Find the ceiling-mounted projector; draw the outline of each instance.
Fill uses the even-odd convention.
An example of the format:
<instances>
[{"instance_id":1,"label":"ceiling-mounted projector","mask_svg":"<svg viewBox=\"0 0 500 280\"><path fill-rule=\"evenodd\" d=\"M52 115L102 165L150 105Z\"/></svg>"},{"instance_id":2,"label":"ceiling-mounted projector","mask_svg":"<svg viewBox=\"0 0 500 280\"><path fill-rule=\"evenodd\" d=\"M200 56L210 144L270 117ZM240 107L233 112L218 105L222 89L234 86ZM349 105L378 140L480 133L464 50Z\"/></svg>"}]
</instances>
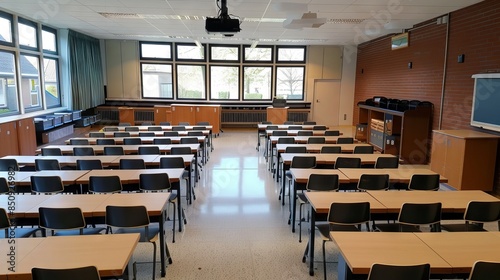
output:
<instances>
[{"instance_id":1,"label":"ceiling-mounted projector","mask_svg":"<svg viewBox=\"0 0 500 280\"><path fill-rule=\"evenodd\" d=\"M240 23L239 19L230 19L227 8L227 0L221 0L221 5L219 8L219 13L218 17L207 17L205 24L205 28L208 34L221 34L227 37L234 36L237 32L241 31L240 27ZM220 0L216 0L217 4Z\"/></svg>"}]
</instances>

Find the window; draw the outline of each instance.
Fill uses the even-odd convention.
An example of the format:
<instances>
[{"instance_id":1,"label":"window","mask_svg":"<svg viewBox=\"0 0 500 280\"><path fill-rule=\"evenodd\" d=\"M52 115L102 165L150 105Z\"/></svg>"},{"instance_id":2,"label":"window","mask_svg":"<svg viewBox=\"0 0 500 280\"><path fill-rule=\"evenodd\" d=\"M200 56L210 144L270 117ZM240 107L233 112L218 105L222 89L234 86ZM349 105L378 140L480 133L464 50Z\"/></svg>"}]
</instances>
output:
<instances>
[{"instance_id":1,"label":"window","mask_svg":"<svg viewBox=\"0 0 500 280\"><path fill-rule=\"evenodd\" d=\"M44 66L44 83L45 89L44 94L47 106L47 108L56 107L61 105L61 98L59 88L58 64L58 60L49 58L43 58Z\"/></svg>"},{"instance_id":2,"label":"window","mask_svg":"<svg viewBox=\"0 0 500 280\"><path fill-rule=\"evenodd\" d=\"M42 30L42 46L43 50L50 53L57 53L57 47L56 30L47 27L43 27Z\"/></svg>"},{"instance_id":3,"label":"window","mask_svg":"<svg viewBox=\"0 0 500 280\"><path fill-rule=\"evenodd\" d=\"M177 65L177 97L180 99L206 99L206 81L206 67L203 65Z\"/></svg>"},{"instance_id":4,"label":"window","mask_svg":"<svg viewBox=\"0 0 500 280\"><path fill-rule=\"evenodd\" d=\"M239 66L210 66L210 99L229 100L239 100Z\"/></svg>"},{"instance_id":5,"label":"window","mask_svg":"<svg viewBox=\"0 0 500 280\"><path fill-rule=\"evenodd\" d=\"M37 36L37 26L35 23L19 18L18 21L19 44L23 47L26 47L32 49L38 49Z\"/></svg>"},{"instance_id":6,"label":"window","mask_svg":"<svg viewBox=\"0 0 500 280\"><path fill-rule=\"evenodd\" d=\"M23 105L26 110L37 108L41 106L40 97L40 90L39 67L39 58L34 56L22 55L20 56L21 74L21 84L23 101Z\"/></svg>"},{"instance_id":7,"label":"window","mask_svg":"<svg viewBox=\"0 0 500 280\"><path fill-rule=\"evenodd\" d=\"M5 13L4 13L0 11L0 42L12 43L12 15Z\"/></svg>"},{"instance_id":8,"label":"window","mask_svg":"<svg viewBox=\"0 0 500 280\"><path fill-rule=\"evenodd\" d=\"M211 46L210 49L210 60L213 61L232 61L236 62L239 61L239 47L237 46Z\"/></svg>"},{"instance_id":9,"label":"window","mask_svg":"<svg viewBox=\"0 0 500 280\"><path fill-rule=\"evenodd\" d=\"M199 47L194 44L176 44L176 58L179 60L190 60L205 61L205 47Z\"/></svg>"},{"instance_id":10,"label":"window","mask_svg":"<svg viewBox=\"0 0 500 280\"><path fill-rule=\"evenodd\" d=\"M243 99L246 100L270 100L271 98L272 67L244 67L244 73L243 90L244 94Z\"/></svg>"},{"instance_id":11,"label":"window","mask_svg":"<svg viewBox=\"0 0 500 280\"><path fill-rule=\"evenodd\" d=\"M12 53L0 51L0 61L3 61L0 64L0 116L1 116L18 112L17 94L15 65L14 58L14 54Z\"/></svg>"},{"instance_id":12,"label":"window","mask_svg":"<svg viewBox=\"0 0 500 280\"><path fill-rule=\"evenodd\" d=\"M279 62L296 62L305 63L305 47L278 47L277 60Z\"/></svg>"},{"instance_id":13,"label":"window","mask_svg":"<svg viewBox=\"0 0 500 280\"><path fill-rule=\"evenodd\" d=\"M256 48L245 47L244 50L244 57L245 61L252 62L272 62L272 47L254 47Z\"/></svg>"},{"instance_id":14,"label":"window","mask_svg":"<svg viewBox=\"0 0 500 280\"><path fill-rule=\"evenodd\" d=\"M304 67L281 67L277 66L276 85L276 97L286 99L303 100L304 78Z\"/></svg>"},{"instance_id":15,"label":"window","mask_svg":"<svg viewBox=\"0 0 500 280\"><path fill-rule=\"evenodd\" d=\"M173 99L172 70L172 65L166 64L159 64L143 63L141 68L142 70L142 87L143 97L148 98L166 98Z\"/></svg>"},{"instance_id":16,"label":"window","mask_svg":"<svg viewBox=\"0 0 500 280\"><path fill-rule=\"evenodd\" d=\"M141 59L152 59L167 60L171 60L172 58L171 48L171 44L165 43L149 43L141 42L140 45Z\"/></svg>"}]
</instances>

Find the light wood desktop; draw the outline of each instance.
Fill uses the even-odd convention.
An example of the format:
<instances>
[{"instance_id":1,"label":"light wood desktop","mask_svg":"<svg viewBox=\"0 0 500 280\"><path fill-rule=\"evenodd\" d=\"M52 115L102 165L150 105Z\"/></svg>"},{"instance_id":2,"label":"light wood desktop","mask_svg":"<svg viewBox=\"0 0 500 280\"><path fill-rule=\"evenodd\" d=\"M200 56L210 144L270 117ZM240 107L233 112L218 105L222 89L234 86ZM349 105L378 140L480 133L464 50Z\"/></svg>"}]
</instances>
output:
<instances>
[{"instance_id":1,"label":"light wood desktop","mask_svg":"<svg viewBox=\"0 0 500 280\"><path fill-rule=\"evenodd\" d=\"M35 165L35 159L58 159L60 166L76 166L76 161L79 159L99 159L103 166L108 166L119 157L115 155L111 156L102 156L104 155L96 156L20 156L6 156L2 158L16 159L18 165L33 166Z\"/></svg>"},{"instance_id":2,"label":"light wood desktop","mask_svg":"<svg viewBox=\"0 0 500 280\"><path fill-rule=\"evenodd\" d=\"M405 165L401 165L400 168L389 168L385 169L367 168L341 168L339 169L345 176L349 178L350 182L354 183L358 182L361 175L366 174L388 174L391 183L409 183L411 178L415 174L438 174L431 170L423 168L414 168L410 166ZM440 175L440 183L447 183L448 179Z\"/></svg>"},{"instance_id":3,"label":"light wood desktop","mask_svg":"<svg viewBox=\"0 0 500 280\"><path fill-rule=\"evenodd\" d=\"M156 139L170 139L173 145L174 144L179 144L182 138L197 138L199 143L202 144L207 141L205 136L165 136L161 135L163 136L153 136L155 137L148 136L126 137L114 137L113 139L117 145L123 145L124 139L131 138L140 138L142 144L153 144L155 138ZM96 145L98 139L104 139L102 138L91 137L87 137L85 138L72 138L65 141L65 143L69 145L71 139L80 140L88 140L90 146L91 145ZM71 145L75 147L79 145ZM108 146L110 145L105 145Z\"/></svg>"},{"instance_id":4,"label":"light wood desktop","mask_svg":"<svg viewBox=\"0 0 500 280\"><path fill-rule=\"evenodd\" d=\"M139 125L133 127L138 127L140 131L144 132L148 131L149 126L150 127L161 127L163 132L164 131L172 131L172 127L180 127L180 126L163 126L157 125L159 126L153 125ZM190 125L188 126L182 126L183 127L187 130L193 130L194 127L204 127L208 130L212 130L214 126L210 125L196 125L194 126ZM106 126L102 128L102 131L105 131L106 128L118 128L118 131L125 131L126 126Z\"/></svg>"},{"instance_id":5,"label":"light wood desktop","mask_svg":"<svg viewBox=\"0 0 500 280\"><path fill-rule=\"evenodd\" d=\"M358 146L371 146L370 144L360 143L356 144L276 144L276 149L279 155L280 153L284 153L287 147L306 147L308 153L320 153L322 147L340 147L342 153L353 153L355 147Z\"/></svg>"}]
</instances>

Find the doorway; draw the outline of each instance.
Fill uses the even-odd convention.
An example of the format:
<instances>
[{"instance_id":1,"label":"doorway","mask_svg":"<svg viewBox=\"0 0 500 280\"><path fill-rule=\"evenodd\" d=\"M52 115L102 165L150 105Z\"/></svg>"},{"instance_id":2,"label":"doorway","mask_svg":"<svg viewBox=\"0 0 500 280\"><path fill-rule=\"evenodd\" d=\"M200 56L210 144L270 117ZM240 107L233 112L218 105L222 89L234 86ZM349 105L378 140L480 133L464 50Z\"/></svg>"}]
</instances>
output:
<instances>
[{"instance_id":1,"label":"doorway","mask_svg":"<svg viewBox=\"0 0 500 280\"><path fill-rule=\"evenodd\" d=\"M341 80L314 80L314 89L312 105L312 120L316 121L318 124L330 126L338 126L339 124L340 91L341 87Z\"/></svg>"}]
</instances>

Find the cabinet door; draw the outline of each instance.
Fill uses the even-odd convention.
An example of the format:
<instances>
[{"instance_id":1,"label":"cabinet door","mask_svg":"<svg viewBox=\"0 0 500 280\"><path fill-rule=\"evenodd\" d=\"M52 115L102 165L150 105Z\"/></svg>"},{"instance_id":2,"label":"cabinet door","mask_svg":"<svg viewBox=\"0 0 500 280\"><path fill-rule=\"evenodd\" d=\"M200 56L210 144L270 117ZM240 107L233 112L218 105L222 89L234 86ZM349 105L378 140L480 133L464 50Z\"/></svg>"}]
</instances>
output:
<instances>
[{"instance_id":1,"label":"cabinet door","mask_svg":"<svg viewBox=\"0 0 500 280\"><path fill-rule=\"evenodd\" d=\"M18 145L17 126L16 122L7 122L9 123L0 124L0 138L2 143L0 146L0 156L13 155L18 155L19 153Z\"/></svg>"},{"instance_id":2,"label":"cabinet door","mask_svg":"<svg viewBox=\"0 0 500 280\"><path fill-rule=\"evenodd\" d=\"M447 142L448 136L438 133L433 133L433 140L432 145L431 160L430 164L431 170L445 176L446 155L447 153Z\"/></svg>"},{"instance_id":3,"label":"cabinet door","mask_svg":"<svg viewBox=\"0 0 500 280\"><path fill-rule=\"evenodd\" d=\"M154 121L156 125L159 125L160 122L163 122L167 121L166 118L166 112L165 107L154 107Z\"/></svg>"},{"instance_id":4,"label":"cabinet door","mask_svg":"<svg viewBox=\"0 0 500 280\"><path fill-rule=\"evenodd\" d=\"M218 134L220 130L220 107L218 106L197 106L196 109L196 122L209 122L212 127L212 132L216 134Z\"/></svg>"},{"instance_id":5,"label":"cabinet door","mask_svg":"<svg viewBox=\"0 0 500 280\"><path fill-rule=\"evenodd\" d=\"M195 124L196 121L195 112L194 106L172 106L172 125L178 125L180 121L181 122L187 122L191 125Z\"/></svg>"},{"instance_id":6,"label":"cabinet door","mask_svg":"<svg viewBox=\"0 0 500 280\"><path fill-rule=\"evenodd\" d=\"M18 138L19 144L19 155L35 155L36 150L37 146L35 129L34 122L33 118L27 118L29 119L24 119L17 122L18 126L17 127Z\"/></svg>"},{"instance_id":7,"label":"cabinet door","mask_svg":"<svg viewBox=\"0 0 500 280\"><path fill-rule=\"evenodd\" d=\"M463 170L465 146L465 140L463 139L452 137L447 137L447 146L444 176L448 178L448 183L452 186L457 189L461 189L462 183Z\"/></svg>"}]
</instances>

